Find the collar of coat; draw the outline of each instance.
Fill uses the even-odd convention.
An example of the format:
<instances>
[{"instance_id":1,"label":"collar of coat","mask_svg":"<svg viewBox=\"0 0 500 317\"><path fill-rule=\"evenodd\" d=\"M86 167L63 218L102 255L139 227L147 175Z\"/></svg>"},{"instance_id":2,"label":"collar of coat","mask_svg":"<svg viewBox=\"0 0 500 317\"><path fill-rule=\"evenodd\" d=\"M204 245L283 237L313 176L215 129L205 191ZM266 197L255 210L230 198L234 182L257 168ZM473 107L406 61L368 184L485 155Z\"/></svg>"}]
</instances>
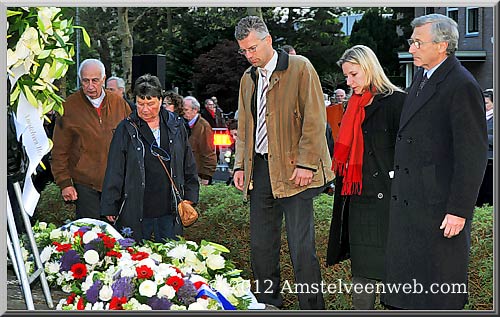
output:
<instances>
[{"instance_id":1,"label":"collar of coat","mask_svg":"<svg viewBox=\"0 0 500 317\"><path fill-rule=\"evenodd\" d=\"M167 110L160 106L160 113L159 111L160 119L160 125L163 121L168 128L168 133L173 136L178 132L180 128L184 127L183 119L176 114ZM127 119L135 124L139 127L144 123L139 117L136 110L131 113Z\"/></svg>"},{"instance_id":2,"label":"collar of coat","mask_svg":"<svg viewBox=\"0 0 500 317\"><path fill-rule=\"evenodd\" d=\"M289 64L289 54L287 54L284 50L280 49L278 51L277 49L278 59L277 64L275 70L273 71L283 71L287 69ZM252 65L246 72L250 74L252 79L254 83L256 83L257 77L257 67L253 66Z\"/></svg>"}]
</instances>

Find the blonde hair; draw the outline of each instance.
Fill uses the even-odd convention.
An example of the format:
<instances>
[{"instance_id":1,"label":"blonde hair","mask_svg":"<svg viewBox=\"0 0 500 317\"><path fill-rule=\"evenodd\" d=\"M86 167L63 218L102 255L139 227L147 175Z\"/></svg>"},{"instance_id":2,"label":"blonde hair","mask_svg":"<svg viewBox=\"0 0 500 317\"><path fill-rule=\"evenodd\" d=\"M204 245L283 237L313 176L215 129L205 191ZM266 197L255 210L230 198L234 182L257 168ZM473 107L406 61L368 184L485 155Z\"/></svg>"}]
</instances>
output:
<instances>
[{"instance_id":1,"label":"blonde hair","mask_svg":"<svg viewBox=\"0 0 500 317\"><path fill-rule=\"evenodd\" d=\"M392 83L385 74L374 52L369 47L362 45L356 45L346 50L336 64L341 67L346 62L353 64L359 65L365 74L366 80L364 87L370 90L375 90L375 94L381 94L390 95L397 91L403 92L403 90Z\"/></svg>"}]
</instances>

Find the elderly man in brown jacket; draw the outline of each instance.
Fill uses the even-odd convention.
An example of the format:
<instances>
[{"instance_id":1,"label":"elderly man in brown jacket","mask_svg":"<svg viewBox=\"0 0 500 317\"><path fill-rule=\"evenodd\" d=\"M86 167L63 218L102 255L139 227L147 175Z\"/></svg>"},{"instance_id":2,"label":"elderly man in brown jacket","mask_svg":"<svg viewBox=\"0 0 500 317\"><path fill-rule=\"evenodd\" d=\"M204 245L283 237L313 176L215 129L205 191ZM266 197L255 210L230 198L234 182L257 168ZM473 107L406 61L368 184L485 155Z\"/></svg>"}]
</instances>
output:
<instances>
[{"instance_id":1,"label":"elderly man in brown jacket","mask_svg":"<svg viewBox=\"0 0 500 317\"><path fill-rule=\"evenodd\" d=\"M234 175L235 186L250 196L250 229L251 259L258 301L280 307L283 303L281 291L295 291L291 280L280 289L280 274L279 263L282 219L285 215L288 242L295 275L295 283L300 284L302 288L298 295L301 309L324 309L325 305L321 291L321 273L316 255L312 198L323 190L325 185L333 179L325 134L326 114L321 87L317 73L309 61L303 56L289 55L283 51L276 52L272 46L272 39L263 21L259 17L251 16L242 19L236 27L235 36L240 48L239 52L253 65L243 73L240 84L238 130Z\"/></svg>"},{"instance_id":2,"label":"elderly man in brown jacket","mask_svg":"<svg viewBox=\"0 0 500 317\"><path fill-rule=\"evenodd\" d=\"M64 110L64 115L57 118L54 131L52 157L51 165L56 184L61 188L63 199L67 201L76 201L76 218L100 218L100 200L107 161L109 146L115 129L119 122L126 118L131 111L125 100L119 96L104 90L105 74L104 65L97 59L87 59L82 62L78 71L78 75L82 86L80 90L69 96L63 104Z\"/></svg>"},{"instance_id":3,"label":"elderly man in brown jacket","mask_svg":"<svg viewBox=\"0 0 500 317\"><path fill-rule=\"evenodd\" d=\"M184 117L188 122L191 129L191 133L189 137L189 141L196 161L198 174L201 185L209 185L212 181L212 177L215 172L217 164L217 158L213 141L213 133L211 125L199 114L200 108L200 104L196 98L192 96L188 96L184 98L184 104L183 108L184 112Z\"/></svg>"}]
</instances>

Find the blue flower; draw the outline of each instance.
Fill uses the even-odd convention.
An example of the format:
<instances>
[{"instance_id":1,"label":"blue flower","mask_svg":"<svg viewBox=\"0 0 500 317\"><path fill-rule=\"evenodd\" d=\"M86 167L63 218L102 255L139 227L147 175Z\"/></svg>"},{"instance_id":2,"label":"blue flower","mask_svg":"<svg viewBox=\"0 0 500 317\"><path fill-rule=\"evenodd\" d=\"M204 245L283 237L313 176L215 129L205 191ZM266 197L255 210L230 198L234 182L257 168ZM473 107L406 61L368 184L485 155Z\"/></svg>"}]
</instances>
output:
<instances>
[{"instance_id":1,"label":"blue flower","mask_svg":"<svg viewBox=\"0 0 500 317\"><path fill-rule=\"evenodd\" d=\"M122 227L121 232L121 234L125 237L131 237L133 233L133 230L129 227Z\"/></svg>"},{"instance_id":2,"label":"blue flower","mask_svg":"<svg viewBox=\"0 0 500 317\"><path fill-rule=\"evenodd\" d=\"M90 230L91 230L91 227L89 226L83 226L79 228L79 232L80 231L82 232L85 233Z\"/></svg>"},{"instance_id":3,"label":"blue flower","mask_svg":"<svg viewBox=\"0 0 500 317\"><path fill-rule=\"evenodd\" d=\"M93 304L95 304L97 301L99 297L99 292L101 288L102 283L100 280L96 280L91 287L87 290L86 295L86 297L87 301Z\"/></svg>"},{"instance_id":4,"label":"blue flower","mask_svg":"<svg viewBox=\"0 0 500 317\"><path fill-rule=\"evenodd\" d=\"M134 290L134 286L131 282L131 278L129 277L121 277L114 282L111 287L113 291L113 297L126 297L128 300L133 294Z\"/></svg>"},{"instance_id":5,"label":"blue flower","mask_svg":"<svg viewBox=\"0 0 500 317\"><path fill-rule=\"evenodd\" d=\"M78 253L74 250L70 249L61 256L60 261L61 263L60 272L65 271L70 271L71 267L75 264L80 262L80 257Z\"/></svg>"},{"instance_id":6,"label":"blue flower","mask_svg":"<svg viewBox=\"0 0 500 317\"><path fill-rule=\"evenodd\" d=\"M154 310L170 310L170 308L172 305L172 304L168 299L164 298L159 298L155 296L155 297L150 298L148 301L148 305Z\"/></svg>"},{"instance_id":7,"label":"blue flower","mask_svg":"<svg viewBox=\"0 0 500 317\"><path fill-rule=\"evenodd\" d=\"M123 239L119 239L118 242L122 248L125 248L133 246L135 244L135 240L131 238L125 238Z\"/></svg>"}]
</instances>

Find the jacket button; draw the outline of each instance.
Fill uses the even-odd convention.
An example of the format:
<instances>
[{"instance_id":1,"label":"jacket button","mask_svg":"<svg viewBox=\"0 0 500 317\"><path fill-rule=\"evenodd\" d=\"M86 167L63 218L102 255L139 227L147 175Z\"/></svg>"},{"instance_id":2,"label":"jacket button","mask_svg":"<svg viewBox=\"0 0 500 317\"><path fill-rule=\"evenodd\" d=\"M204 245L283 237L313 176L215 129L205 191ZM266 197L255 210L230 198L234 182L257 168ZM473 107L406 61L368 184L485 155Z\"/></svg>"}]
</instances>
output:
<instances>
[{"instance_id":1,"label":"jacket button","mask_svg":"<svg viewBox=\"0 0 500 317\"><path fill-rule=\"evenodd\" d=\"M377 172L376 171L373 175L373 177L377 178L375 177L377 177L379 173Z\"/></svg>"},{"instance_id":2,"label":"jacket button","mask_svg":"<svg viewBox=\"0 0 500 317\"><path fill-rule=\"evenodd\" d=\"M410 169L406 168L404 170L406 174L409 174L409 170Z\"/></svg>"},{"instance_id":3,"label":"jacket button","mask_svg":"<svg viewBox=\"0 0 500 317\"><path fill-rule=\"evenodd\" d=\"M395 165L395 170L399 170L400 169L399 165Z\"/></svg>"},{"instance_id":4,"label":"jacket button","mask_svg":"<svg viewBox=\"0 0 500 317\"><path fill-rule=\"evenodd\" d=\"M399 141L403 138L402 137L401 135L397 135L397 141Z\"/></svg>"},{"instance_id":5,"label":"jacket button","mask_svg":"<svg viewBox=\"0 0 500 317\"><path fill-rule=\"evenodd\" d=\"M411 137L407 139L407 143L411 144L413 141L413 140Z\"/></svg>"},{"instance_id":6,"label":"jacket button","mask_svg":"<svg viewBox=\"0 0 500 317\"><path fill-rule=\"evenodd\" d=\"M139 147L137 147L137 150L140 151L142 149Z\"/></svg>"},{"instance_id":7,"label":"jacket button","mask_svg":"<svg viewBox=\"0 0 500 317\"><path fill-rule=\"evenodd\" d=\"M369 150L371 151L368 151L368 155L373 156L373 151Z\"/></svg>"},{"instance_id":8,"label":"jacket button","mask_svg":"<svg viewBox=\"0 0 500 317\"><path fill-rule=\"evenodd\" d=\"M407 206L408 206L408 201L406 200L404 200L404 205Z\"/></svg>"},{"instance_id":9,"label":"jacket button","mask_svg":"<svg viewBox=\"0 0 500 317\"><path fill-rule=\"evenodd\" d=\"M393 195L392 198L392 200L396 201L397 200L397 196L395 195Z\"/></svg>"},{"instance_id":10,"label":"jacket button","mask_svg":"<svg viewBox=\"0 0 500 317\"><path fill-rule=\"evenodd\" d=\"M366 134L369 132L366 130L363 131L365 135Z\"/></svg>"},{"instance_id":11,"label":"jacket button","mask_svg":"<svg viewBox=\"0 0 500 317\"><path fill-rule=\"evenodd\" d=\"M382 199L384 197L383 193L378 193L377 196L378 199Z\"/></svg>"}]
</instances>

